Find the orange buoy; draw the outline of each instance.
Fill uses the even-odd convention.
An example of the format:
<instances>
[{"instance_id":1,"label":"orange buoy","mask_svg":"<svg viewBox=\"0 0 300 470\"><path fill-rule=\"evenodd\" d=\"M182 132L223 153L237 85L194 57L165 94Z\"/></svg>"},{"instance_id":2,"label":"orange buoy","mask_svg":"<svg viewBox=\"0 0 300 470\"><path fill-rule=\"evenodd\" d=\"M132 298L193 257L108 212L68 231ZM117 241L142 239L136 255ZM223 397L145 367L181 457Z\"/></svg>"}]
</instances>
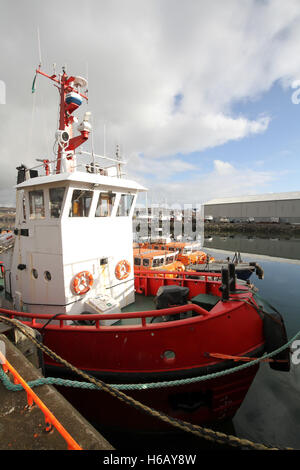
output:
<instances>
[{"instance_id":1,"label":"orange buoy","mask_svg":"<svg viewBox=\"0 0 300 470\"><path fill-rule=\"evenodd\" d=\"M129 275L131 271L131 267L129 262L126 260L121 260L116 266L115 271L115 275L118 280L122 280L126 279Z\"/></svg>"},{"instance_id":2,"label":"orange buoy","mask_svg":"<svg viewBox=\"0 0 300 470\"><path fill-rule=\"evenodd\" d=\"M72 283L72 287L75 294L83 295L87 293L89 291L93 284L94 280L92 274L88 271L82 271L75 276Z\"/></svg>"}]
</instances>

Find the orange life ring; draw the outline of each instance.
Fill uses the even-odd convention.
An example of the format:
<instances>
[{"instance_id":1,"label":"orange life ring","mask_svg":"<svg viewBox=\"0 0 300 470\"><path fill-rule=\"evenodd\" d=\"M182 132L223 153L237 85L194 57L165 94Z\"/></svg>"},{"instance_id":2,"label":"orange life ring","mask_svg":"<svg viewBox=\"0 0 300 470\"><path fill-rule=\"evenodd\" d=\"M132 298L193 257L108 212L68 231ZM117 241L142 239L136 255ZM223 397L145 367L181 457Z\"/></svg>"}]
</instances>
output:
<instances>
[{"instance_id":1,"label":"orange life ring","mask_svg":"<svg viewBox=\"0 0 300 470\"><path fill-rule=\"evenodd\" d=\"M87 293L89 291L93 284L94 280L92 274L88 271L82 271L75 276L72 283L72 287L75 294L83 295Z\"/></svg>"},{"instance_id":2,"label":"orange life ring","mask_svg":"<svg viewBox=\"0 0 300 470\"><path fill-rule=\"evenodd\" d=\"M181 272L185 271L185 266L182 262L178 261L175 261L173 265L172 271Z\"/></svg>"},{"instance_id":3,"label":"orange life ring","mask_svg":"<svg viewBox=\"0 0 300 470\"><path fill-rule=\"evenodd\" d=\"M126 279L129 275L131 271L131 267L129 262L126 260L121 260L116 266L115 271L115 275L118 280L122 280Z\"/></svg>"}]
</instances>

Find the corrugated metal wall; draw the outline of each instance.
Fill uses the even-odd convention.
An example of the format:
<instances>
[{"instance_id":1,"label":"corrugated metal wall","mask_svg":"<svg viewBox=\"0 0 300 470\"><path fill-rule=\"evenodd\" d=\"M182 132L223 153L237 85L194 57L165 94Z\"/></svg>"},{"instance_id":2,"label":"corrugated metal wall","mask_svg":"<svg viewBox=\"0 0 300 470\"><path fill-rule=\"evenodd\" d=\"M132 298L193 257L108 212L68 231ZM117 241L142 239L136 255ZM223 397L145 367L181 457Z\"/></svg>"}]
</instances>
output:
<instances>
[{"instance_id":1,"label":"corrugated metal wall","mask_svg":"<svg viewBox=\"0 0 300 470\"><path fill-rule=\"evenodd\" d=\"M231 203L212 204L204 205L204 216L211 215L217 220L221 218L238 219L244 220L251 217L258 221L271 221L272 218L279 218L281 222L300 223L300 199L295 199L293 200L284 200L262 201L249 202Z\"/></svg>"}]
</instances>

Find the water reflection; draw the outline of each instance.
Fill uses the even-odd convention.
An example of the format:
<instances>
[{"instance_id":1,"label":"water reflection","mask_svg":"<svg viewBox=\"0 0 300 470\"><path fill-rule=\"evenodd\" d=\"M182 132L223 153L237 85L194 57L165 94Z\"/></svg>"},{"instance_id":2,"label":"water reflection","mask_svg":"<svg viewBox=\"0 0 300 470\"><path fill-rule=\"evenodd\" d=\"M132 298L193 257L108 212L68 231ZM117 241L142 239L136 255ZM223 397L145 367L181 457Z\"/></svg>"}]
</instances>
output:
<instances>
[{"instance_id":1,"label":"water reflection","mask_svg":"<svg viewBox=\"0 0 300 470\"><path fill-rule=\"evenodd\" d=\"M300 389L300 366L292 366L290 373L271 370L267 364L261 364L259 371L241 407L238 411L233 421L235 431L237 436L267 445L271 444L277 447L291 447L295 449L300 449L300 397L299 393Z\"/></svg>"},{"instance_id":2,"label":"water reflection","mask_svg":"<svg viewBox=\"0 0 300 470\"><path fill-rule=\"evenodd\" d=\"M300 450L300 365L292 365L290 373L271 370L268 364L261 364L259 371L254 380L243 403L233 421L236 435L257 442L280 447L292 447ZM258 287L260 295L264 297L280 311L284 319L289 339L293 337L300 329L300 263L293 263L294 260L300 260L300 239L279 239L273 240L241 236L227 237L213 236L205 241L205 247L227 250L223 252L210 251L215 257L224 258L228 255L228 251L246 253L254 253L250 256L242 256L245 261L256 261L255 254L273 256L273 260L259 258L259 263L264 269L265 277L262 281L252 277L251 281ZM282 258L288 258L284 262Z\"/></svg>"},{"instance_id":3,"label":"water reflection","mask_svg":"<svg viewBox=\"0 0 300 470\"><path fill-rule=\"evenodd\" d=\"M262 238L253 236L239 235L227 235L229 236L212 235L204 239L204 247L225 250L265 255L270 256L296 260L300 260L300 238Z\"/></svg>"}]
</instances>

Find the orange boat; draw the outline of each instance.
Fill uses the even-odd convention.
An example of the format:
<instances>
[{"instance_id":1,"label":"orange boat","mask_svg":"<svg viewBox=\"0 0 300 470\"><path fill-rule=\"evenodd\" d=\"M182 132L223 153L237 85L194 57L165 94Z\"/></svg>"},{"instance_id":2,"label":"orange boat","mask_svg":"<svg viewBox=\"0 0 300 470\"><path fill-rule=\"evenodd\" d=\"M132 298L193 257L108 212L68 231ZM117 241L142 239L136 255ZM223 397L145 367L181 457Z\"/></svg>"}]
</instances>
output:
<instances>
[{"instance_id":1,"label":"orange boat","mask_svg":"<svg viewBox=\"0 0 300 470\"><path fill-rule=\"evenodd\" d=\"M176 242L158 242L160 243L145 242L141 247L156 250L166 250L172 252L178 252L177 259L186 266L193 264L205 264L209 262L214 261L214 258L209 256L204 252L200 250L200 244L196 243Z\"/></svg>"},{"instance_id":2,"label":"orange boat","mask_svg":"<svg viewBox=\"0 0 300 470\"><path fill-rule=\"evenodd\" d=\"M144 248L134 248L133 252L134 258L134 269L135 273L143 271L153 270L162 271L182 272L185 271L185 267L183 263L176 259L177 252L171 253L167 250L157 249L159 250L150 249L142 247ZM166 275L171 278L176 277L176 274L172 275Z\"/></svg>"}]
</instances>

